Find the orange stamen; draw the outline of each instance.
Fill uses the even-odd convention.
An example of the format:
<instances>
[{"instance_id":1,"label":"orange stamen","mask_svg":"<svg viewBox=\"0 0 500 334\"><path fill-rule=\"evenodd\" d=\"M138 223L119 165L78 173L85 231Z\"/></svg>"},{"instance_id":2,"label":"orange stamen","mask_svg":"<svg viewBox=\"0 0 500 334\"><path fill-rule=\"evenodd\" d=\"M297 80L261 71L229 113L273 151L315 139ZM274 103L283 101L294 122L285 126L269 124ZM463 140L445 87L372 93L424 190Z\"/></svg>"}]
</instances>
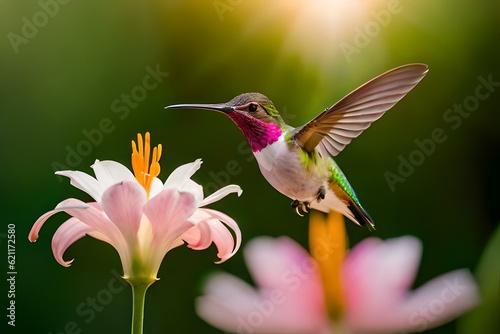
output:
<instances>
[{"instance_id":1,"label":"orange stamen","mask_svg":"<svg viewBox=\"0 0 500 334\"><path fill-rule=\"evenodd\" d=\"M137 134L137 145L132 139L132 156L131 156L133 172L137 180L144 188L149 198L150 191L154 178L158 176L160 172L160 166L159 161L161 157L162 149L161 144L153 148L151 163L150 165L149 161L151 149L150 148L150 133L146 131L144 142L141 134Z\"/></svg>"}]
</instances>

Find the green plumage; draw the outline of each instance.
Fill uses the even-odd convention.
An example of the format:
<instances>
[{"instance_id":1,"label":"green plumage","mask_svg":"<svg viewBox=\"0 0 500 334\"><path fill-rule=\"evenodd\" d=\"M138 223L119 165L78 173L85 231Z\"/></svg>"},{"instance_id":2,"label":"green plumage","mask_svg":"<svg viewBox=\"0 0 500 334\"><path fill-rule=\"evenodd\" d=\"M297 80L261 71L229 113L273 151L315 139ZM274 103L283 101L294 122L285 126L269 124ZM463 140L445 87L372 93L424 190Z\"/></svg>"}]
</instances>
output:
<instances>
[{"instance_id":1,"label":"green plumage","mask_svg":"<svg viewBox=\"0 0 500 334\"><path fill-rule=\"evenodd\" d=\"M352 187L348 181L344 174L336 163L333 159L330 159L331 163L332 163L330 180L329 178L330 183L334 183L338 185L342 191L346 193L352 200L358 204L360 204L360 203Z\"/></svg>"},{"instance_id":2,"label":"green plumage","mask_svg":"<svg viewBox=\"0 0 500 334\"><path fill-rule=\"evenodd\" d=\"M360 224L365 225L374 230L374 225L373 220L367 212L362 206L355 193L352 187L343 173L334 160L330 158L332 164L331 171L331 176L329 180L330 184L330 187L335 194L348 205L354 216Z\"/></svg>"}]
</instances>

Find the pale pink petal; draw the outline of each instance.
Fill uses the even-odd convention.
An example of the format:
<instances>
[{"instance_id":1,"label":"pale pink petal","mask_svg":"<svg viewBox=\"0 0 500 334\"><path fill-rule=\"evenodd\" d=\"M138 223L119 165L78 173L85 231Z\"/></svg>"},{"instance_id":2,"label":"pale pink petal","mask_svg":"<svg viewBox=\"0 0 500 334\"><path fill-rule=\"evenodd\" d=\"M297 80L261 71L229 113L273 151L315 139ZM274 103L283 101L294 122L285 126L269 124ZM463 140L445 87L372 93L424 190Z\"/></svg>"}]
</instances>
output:
<instances>
[{"instance_id":1,"label":"pale pink petal","mask_svg":"<svg viewBox=\"0 0 500 334\"><path fill-rule=\"evenodd\" d=\"M391 308L403 298L414 280L420 260L422 248L418 239L411 237L403 237L385 241L375 238L367 238L354 247L349 253L343 264L342 273L345 298L348 302L349 314L370 314L375 304L378 309L385 307Z\"/></svg>"},{"instance_id":2,"label":"pale pink petal","mask_svg":"<svg viewBox=\"0 0 500 334\"><path fill-rule=\"evenodd\" d=\"M162 246L167 250L171 243L193 226L193 224L187 220L196 209L196 204L192 195L187 193L180 193L175 189L167 189L158 194L144 205L143 212L152 225L155 237L155 242Z\"/></svg>"},{"instance_id":3,"label":"pale pink petal","mask_svg":"<svg viewBox=\"0 0 500 334\"><path fill-rule=\"evenodd\" d=\"M104 234L110 238L114 243L115 248L120 246L121 242L119 241L123 240L123 236L119 230L114 223L112 223L109 219L102 211L91 206L85 209L71 208L58 208L63 211L64 211L68 214L78 219L84 223L90 226L94 229ZM73 200L79 202L81 201L75 200ZM70 202L69 204L74 204ZM116 249L119 251L121 249Z\"/></svg>"},{"instance_id":4,"label":"pale pink petal","mask_svg":"<svg viewBox=\"0 0 500 334\"><path fill-rule=\"evenodd\" d=\"M91 196L95 201L100 201L102 194L103 190L101 186L97 180L93 177L83 172L77 171L63 170L65 171L58 171L54 174L65 176L70 178L70 184L79 189L85 192Z\"/></svg>"},{"instance_id":5,"label":"pale pink petal","mask_svg":"<svg viewBox=\"0 0 500 334\"><path fill-rule=\"evenodd\" d=\"M181 189L184 185L191 177L200 167L202 163L202 159L198 159L191 163L185 164L175 169L169 176L166 181L164 185L165 189L170 188L174 188Z\"/></svg>"},{"instance_id":6,"label":"pale pink petal","mask_svg":"<svg viewBox=\"0 0 500 334\"><path fill-rule=\"evenodd\" d=\"M149 256L152 268L159 268L166 253L171 249L178 246L182 243L181 236L183 234L193 226L193 223L188 221L188 219L196 209L196 203L193 196L188 193L180 193L175 189L165 189L147 202L144 206L143 211L151 226L153 238L151 248L152 251Z\"/></svg>"},{"instance_id":7,"label":"pale pink petal","mask_svg":"<svg viewBox=\"0 0 500 334\"><path fill-rule=\"evenodd\" d=\"M73 217L69 219L60 226L54 234L52 241L52 248L54 256L57 262L66 267L70 266L73 261L74 260L66 261L63 259L63 255L67 248L75 242L93 230L90 226L84 223Z\"/></svg>"},{"instance_id":8,"label":"pale pink petal","mask_svg":"<svg viewBox=\"0 0 500 334\"><path fill-rule=\"evenodd\" d=\"M200 207L205 206L218 201L226 196L231 193L237 193L239 197L240 196L242 192L241 188L237 185L228 185L218 190L205 198L199 205Z\"/></svg>"},{"instance_id":9,"label":"pale pink petal","mask_svg":"<svg viewBox=\"0 0 500 334\"><path fill-rule=\"evenodd\" d=\"M269 307L266 307L270 310L263 316L255 306L261 304L263 299L256 290L247 283L237 277L227 274L219 273L211 276L204 287L204 294L195 300L195 308L198 315L200 317L211 325L227 332L236 333L284 333L277 331L269 331L270 325L263 323L265 315L267 315L266 320L269 321L269 317L272 317L273 310Z\"/></svg>"},{"instance_id":10,"label":"pale pink petal","mask_svg":"<svg viewBox=\"0 0 500 334\"><path fill-rule=\"evenodd\" d=\"M276 239L268 238L257 238L248 243L244 251L247 266L256 284L264 291L269 292L277 287L288 293L287 302L283 304L281 310L285 319L288 315L293 319L287 319L291 325L301 327L301 322L311 327L319 328L328 323L324 302L323 288L317 270L317 266L314 260L310 257L309 253L293 240L287 237L281 237Z\"/></svg>"},{"instance_id":11,"label":"pale pink petal","mask_svg":"<svg viewBox=\"0 0 500 334\"><path fill-rule=\"evenodd\" d=\"M221 260L215 263L222 263L234 255L240 249L242 237L240 229L236 222L229 216L219 211L210 209L203 208L197 210L209 215L210 217L222 222L226 225L231 228L235 235L235 237L232 236L224 225L214 222L209 224L210 228L211 228L213 241L218 249ZM236 242L233 242L235 238Z\"/></svg>"},{"instance_id":12,"label":"pale pink petal","mask_svg":"<svg viewBox=\"0 0 500 334\"><path fill-rule=\"evenodd\" d=\"M118 252L123 266L124 272L128 272L131 261L131 254L126 241L123 235L116 225L112 222L109 219L102 210L98 209L98 205L91 204L87 209L60 208L68 214L76 218L82 222L90 226L94 231L88 234L92 236L107 242L113 246ZM73 201L80 202L82 201L72 199L74 200L67 200L69 205L73 204Z\"/></svg>"},{"instance_id":13,"label":"pale pink petal","mask_svg":"<svg viewBox=\"0 0 500 334\"><path fill-rule=\"evenodd\" d=\"M201 221L197 223L197 224L181 235L181 239L186 242L188 247L195 250L202 250L208 248L212 243L211 229L206 221Z\"/></svg>"},{"instance_id":14,"label":"pale pink petal","mask_svg":"<svg viewBox=\"0 0 500 334\"><path fill-rule=\"evenodd\" d=\"M121 233L118 229L99 208L99 205L95 203L85 203L76 199L66 199L58 204L55 209L48 212L41 216L34 224L29 234L29 240L33 242L37 240L39 231L47 219L54 214L60 212L64 211L78 221L88 226L88 230L79 224L76 228L71 222L61 230L58 230L57 236L54 236L53 243L53 251L57 261L63 265L67 266L71 262L67 262L62 259L63 252L70 244L83 236L84 232L92 236L107 242L111 244L118 252L125 270L128 269L128 264L130 257L129 250ZM61 239L63 235L68 237L69 239L65 241Z\"/></svg>"},{"instance_id":15,"label":"pale pink petal","mask_svg":"<svg viewBox=\"0 0 500 334\"><path fill-rule=\"evenodd\" d=\"M234 255L240 248L241 244L241 232L240 228L234 219L222 212L215 210L203 208L204 209L199 209L210 215L211 217L219 220L232 229L234 233L234 238L236 242L231 253L225 257L220 259L222 260L217 263L223 262ZM214 242L218 248L219 247L214 239ZM212 231L213 234L213 228Z\"/></svg>"},{"instance_id":16,"label":"pale pink petal","mask_svg":"<svg viewBox=\"0 0 500 334\"><path fill-rule=\"evenodd\" d=\"M101 207L108 217L120 230L129 243L135 243L142 215L142 209L146 201L146 190L136 182L124 181L108 188L103 194L101 203Z\"/></svg>"},{"instance_id":17,"label":"pale pink petal","mask_svg":"<svg viewBox=\"0 0 500 334\"><path fill-rule=\"evenodd\" d=\"M233 236L226 227L219 219L223 219L229 222L228 224L237 226L235 222L231 218L220 213L216 216L215 210L199 209L188 219L196 225L194 226L180 237L189 245L187 246L193 249L199 250L208 248L213 241L219 251L217 255L221 260L215 263L221 263L232 257L239 247L240 243L239 242L236 249Z\"/></svg>"},{"instance_id":18,"label":"pale pink petal","mask_svg":"<svg viewBox=\"0 0 500 334\"><path fill-rule=\"evenodd\" d=\"M39 233L41 228L48 218L57 213L65 210L65 208L82 209L86 209L90 206L85 203L75 199L68 199L59 203L54 210L49 211L39 217L32 227L29 234L28 238L30 242L34 242L38 239ZM69 204L73 204L72 206Z\"/></svg>"},{"instance_id":19,"label":"pale pink petal","mask_svg":"<svg viewBox=\"0 0 500 334\"><path fill-rule=\"evenodd\" d=\"M200 250L208 248L213 242L216 246L218 250L217 255L221 260L215 263L222 263L234 255L234 240L232 235L224 224L222 224L218 219L211 218L205 219L199 222L180 237L187 243L189 247L196 250Z\"/></svg>"},{"instance_id":20,"label":"pale pink petal","mask_svg":"<svg viewBox=\"0 0 500 334\"><path fill-rule=\"evenodd\" d=\"M234 277L227 275L216 275L209 280L205 290L205 294L197 299L196 309L200 317L216 327L232 332L243 333L321 333L327 328L328 321L324 307L321 283L316 273L315 268L307 252L289 238L283 237L278 239L266 238L258 238L251 241L245 249L245 257L252 275L256 280L258 289L254 289L244 282Z\"/></svg>"},{"instance_id":21,"label":"pale pink petal","mask_svg":"<svg viewBox=\"0 0 500 334\"><path fill-rule=\"evenodd\" d=\"M203 289L205 294L202 298L209 298L213 300L213 302L218 303L228 309L233 309L237 313L242 313L246 311L253 311L254 305L248 302L259 297L258 291L248 283L237 277L226 273L216 273L211 275ZM230 330L234 329L234 327L226 329Z\"/></svg>"},{"instance_id":22,"label":"pale pink petal","mask_svg":"<svg viewBox=\"0 0 500 334\"><path fill-rule=\"evenodd\" d=\"M102 161L96 160L94 164L91 166L93 169L97 179L103 190L104 190L115 184L125 181L136 181L135 177L129 169L123 165L117 162L109 160Z\"/></svg>"},{"instance_id":23,"label":"pale pink petal","mask_svg":"<svg viewBox=\"0 0 500 334\"><path fill-rule=\"evenodd\" d=\"M204 209L197 209L193 215L188 220L195 225L180 237L187 243L190 248L198 250L208 248L213 242L216 246L218 251L217 255L221 260L215 263L222 263L234 255L241 245L241 232L235 221L230 217L218 211L202 208ZM226 226L221 221L221 220L233 229L237 240L235 246L234 238Z\"/></svg>"},{"instance_id":24,"label":"pale pink petal","mask_svg":"<svg viewBox=\"0 0 500 334\"><path fill-rule=\"evenodd\" d=\"M54 214L63 211L88 225L93 229L107 236L113 243L112 245L117 249L120 254L121 250L126 252L126 246L122 235L120 231L107 217L103 212L94 206L88 204L76 199L66 199L58 204L55 209L48 212L43 215L35 222L29 234L29 239L32 243L37 240L39 231L47 219Z\"/></svg>"},{"instance_id":25,"label":"pale pink petal","mask_svg":"<svg viewBox=\"0 0 500 334\"><path fill-rule=\"evenodd\" d=\"M307 276L311 273L316 277L316 266L307 251L290 238L286 237L275 238L267 237L259 237L252 240L245 246L244 253L246 263L249 270L252 274L252 278L260 288L267 289L282 284L282 276L275 274L278 272L283 273L288 272L291 268L295 268L299 278ZM312 268L305 270L297 270L303 267L310 264ZM300 271L304 271L303 275Z\"/></svg>"},{"instance_id":26,"label":"pale pink petal","mask_svg":"<svg viewBox=\"0 0 500 334\"><path fill-rule=\"evenodd\" d=\"M95 230L92 230L88 232L87 235L94 238L105 242L109 244L114 247L114 244L113 240L106 235L100 232ZM127 254L122 254L125 255ZM121 254L120 255L121 257Z\"/></svg>"},{"instance_id":27,"label":"pale pink petal","mask_svg":"<svg viewBox=\"0 0 500 334\"><path fill-rule=\"evenodd\" d=\"M346 311L345 311L348 324L354 328L362 328L371 327L375 324L387 324L387 326L400 321L396 313L412 284L419 264L422 248L418 239L411 237L402 237L385 241L375 238L369 238L362 241L349 252L344 262L342 270L342 277Z\"/></svg>"},{"instance_id":28,"label":"pale pink petal","mask_svg":"<svg viewBox=\"0 0 500 334\"><path fill-rule=\"evenodd\" d=\"M439 293L435 294L439 288L435 285L431 285L419 293L410 291L413 282L419 265L422 247L418 239L411 237L402 237L384 241L374 238L366 239L352 249L343 264L342 273L343 289L346 309L345 314L346 322L350 328L366 333L395 333L403 331L413 331L424 325L418 317L421 307L429 306L432 300L439 300ZM442 314L433 316L432 321L427 319L426 326L434 326L450 319L449 314L457 315L455 306L447 305L448 311L443 310ZM445 289L445 285L441 284L439 289ZM464 304L456 306L460 309Z\"/></svg>"},{"instance_id":29,"label":"pale pink petal","mask_svg":"<svg viewBox=\"0 0 500 334\"><path fill-rule=\"evenodd\" d=\"M213 242L216 246L218 251L217 256L221 259L215 263L222 263L232 257L236 252L235 243L232 235L229 231L226 226L217 219L210 219L206 221L211 231L211 237Z\"/></svg>"},{"instance_id":30,"label":"pale pink petal","mask_svg":"<svg viewBox=\"0 0 500 334\"><path fill-rule=\"evenodd\" d=\"M170 244L169 250L170 250L177 247L181 246L185 244L185 243L180 237L176 239Z\"/></svg>"},{"instance_id":31,"label":"pale pink petal","mask_svg":"<svg viewBox=\"0 0 500 334\"><path fill-rule=\"evenodd\" d=\"M470 271L466 269L460 269L442 275L426 283L411 293L401 307L406 321L406 330L419 332L439 326L452 320L476 306L480 304L480 295L478 287Z\"/></svg>"}]
</instances>

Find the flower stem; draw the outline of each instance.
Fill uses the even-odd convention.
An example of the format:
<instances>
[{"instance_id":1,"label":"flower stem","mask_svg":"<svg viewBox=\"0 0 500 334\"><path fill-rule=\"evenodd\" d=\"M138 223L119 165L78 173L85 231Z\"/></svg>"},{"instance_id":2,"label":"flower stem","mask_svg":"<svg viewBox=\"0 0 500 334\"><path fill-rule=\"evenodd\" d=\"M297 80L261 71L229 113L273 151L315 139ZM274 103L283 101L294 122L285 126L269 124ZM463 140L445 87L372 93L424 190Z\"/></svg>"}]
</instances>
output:
<instances>
[{"instance_id":1,"label":"flower stem","mask_svg":"<svg viewBox=\"0 0 500 334\"><path fill-rule=\"evenodd\" d=\"M138 280L132 281L128 281L132 288L133 298L132 326L131 333L134 334L142 334L143 332L144 309L145 301L146 289L150 286L152 282L146 282Z\"/></svg>"}]
</instances>

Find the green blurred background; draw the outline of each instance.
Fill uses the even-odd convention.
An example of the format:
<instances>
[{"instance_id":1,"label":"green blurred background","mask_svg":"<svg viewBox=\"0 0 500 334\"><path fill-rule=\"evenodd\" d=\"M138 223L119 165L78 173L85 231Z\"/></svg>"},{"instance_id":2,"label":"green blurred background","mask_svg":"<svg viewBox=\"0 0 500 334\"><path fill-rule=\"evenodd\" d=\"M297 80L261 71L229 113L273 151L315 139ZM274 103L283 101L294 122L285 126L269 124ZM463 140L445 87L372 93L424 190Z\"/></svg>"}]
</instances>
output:
<instances>
[{"instance_id":1,"label":"green blurred background","mask_svg":"<svg viewBox=\"0 0 500 334\"><path fill-rule=\"evenodd\" d=\"M63 213L52 218L41 231L39 242L31 245L26 238L34 220L66 197L90 199L53 174L55 168L88 171L95 159L113 159L129 165L130 141L139 132L151 131L153 143L163 143L162 180L177 166L203 157L204 165L193 178L211 191L229 183L237 183L245 190L241 198L231 196L211 206L235 217L241 228L245 242L258 235L288 235L307 246L307 221L290 210L290 200L272 189L261 175L243 137L227 117L206 111L162 109L168 104L194 102L223 102L242 92L257 91L269 96L291 125L301 125L359 85L388 69L407 63L422 62L430 65L430 73L408 96L346 148L337 160L379 228L373 233L349 223L348 230L352 245L370 235L387 238L411 234L421 239L425 250L415 286L448 271L465 267L474 271L499 218L500 116L498 87L492 87L488 98L479 101L475 96L480 77L500 83L500 6L498 1L449 0L395 1L259 1L255 0L187 1L26 1L0 0L0 102L2 199L0 237L2 254L6 254L7 223L16 225L16 333L65 333L80 329L82 333L129 333L131 313L131 294L128 286L112 294L108 304L91 316L86 298L95 298L122 269L115 250L99 241L86 237L69 248L64 258L76 260L70 268L64 268L55 262L50 248L53 232L67 218ZM203 278L215 270L224 270L249 279L241 252L223 265L215 265L216 248L198 252L181 247L167 254L159 273L161 280L151 287L146 299L145 333L221 333L196 317L193 301L200 291ZM434 129L441 128L447 137L406 177L391 188L385 177L387 171L397 174L401 156L407 160L418 148L415 141L430 138ZM467 102L471 113L446 122L446 110ZM455 321L431 333L456 333ZM156 80L143 81L150 71L159 73ZM6 272L6 256L2 255L2 273ZM3 290L1 310L7 306ZM85 134L95 134L90 144Z\"/></svg>"}]
</instances>

